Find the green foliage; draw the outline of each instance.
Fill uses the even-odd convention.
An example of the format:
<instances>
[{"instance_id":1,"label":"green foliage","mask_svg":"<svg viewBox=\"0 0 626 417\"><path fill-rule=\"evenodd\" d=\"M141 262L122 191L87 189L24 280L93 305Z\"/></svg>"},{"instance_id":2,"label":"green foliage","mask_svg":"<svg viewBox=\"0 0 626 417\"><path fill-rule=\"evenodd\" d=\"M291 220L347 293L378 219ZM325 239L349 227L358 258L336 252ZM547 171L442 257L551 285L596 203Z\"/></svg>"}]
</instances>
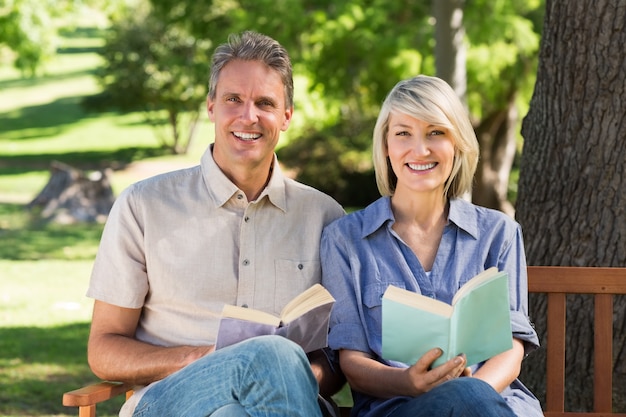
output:
<instances>
[{"instance_id":1,"label":"green foliage","mask_svg":"<svg viewBox=\"0 0 626 417\"><path fill-rule=\"evenodd\" d=\"M387 93L397 81L420 73L434 74L434 23L429 2L370 0L358 0L339 2L324 0L288 0L277 2L270 0L201 0L193 2L182 2L171 0L151 0L156 12L166 23L186 27L194 36L220 42L225 40L227 33L250 29L258 30L276 38L288 48L293 60L296 73L308 79L309 90L296 92L296 109L311 110L310 100L319 101L315 111L306 114L305 128L280 151L281 160L298 174L299 179L335 196L344 204L353 205L351 190L355 175L365 178L372 176L370 159L371 131L380 104ZM527 98L531 93L538 49L542 2L538 0L479 0L466 3L464 10L468 49L467 71L469 107L477 127L481 120L505 108L513 97ZM373 180L366 188L366 200L377 193Z\"/></svg>"},{"instance_id":2,"label":"green foliage","mask_svg":"<svg viewBox=\"0 0 626 417\"><path fill-rule=\"evenodd\" d=\"M153 125L158 126L164 123L168 124L171 133L161 139L163 144L175 153L186 153L191 143L200 114L200 107L204 101L207 81L211 42L193 37L183 27L166 25L163 21L157 19L146 9L139 7L132 10L132 15L114 24L110 30L102 54L105 64L98 74L105 89L105 97L109 103L125 111L140 109L144 111L147 119Z\"/></svg>"},{"instance_id":3,"label":"green foliage","mask_svg":"<svg viewBox=\"0 0 626 417\"><path fill-rule=\"evenodd\" d=\"M54 1L50 0L8 0L0 9L0 43L15 51L17 55L13 64L27 76L34 76L40 65L54 54L56 46L55 41L56 30L52 24Z\"/></svg>"},{"instance_id":4,"label":"green foliage","mask_svg":"<svg viewBox=\"0 0 626 417\"><path fill-rule=\"evenodd\" d=\"M520 96L519 104L525 107L520 109L520 114L526 114L526 105L534 84L539 47L542 17L543 2L538 0L514 0L502 1L478 0L468 4L464 11L464 22L470 46L467 59L468 95L468 104L474 120L479 121L505 107L514 93ZM485 14L491 16L487 23L484 18Z\"/></svg>"}]
</instances>

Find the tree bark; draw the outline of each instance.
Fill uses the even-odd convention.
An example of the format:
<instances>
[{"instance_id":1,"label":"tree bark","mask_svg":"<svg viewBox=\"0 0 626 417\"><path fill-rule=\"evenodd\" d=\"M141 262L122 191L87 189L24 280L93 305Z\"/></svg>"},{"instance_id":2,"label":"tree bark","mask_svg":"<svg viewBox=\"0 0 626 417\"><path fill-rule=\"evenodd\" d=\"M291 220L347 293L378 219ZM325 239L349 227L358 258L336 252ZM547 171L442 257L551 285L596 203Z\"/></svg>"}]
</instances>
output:
<instances>
[{"instance_id":1,"label":"tree bark","mask_svg":"<svg viewBox=\"0 0 626 417\"><path fill-rule=\"evenodd\" d=\"M114 197L108 176L107 171L97 171L89 175L82 171L60 162L52 162L51 167L51 174L48 182L37 196L26 207L35 212L43 221L67 224L82 222L92 223L96 222L103 223L106 219L114 201Z\"/></svg>"},{"instance_id":2,"label":"tree bark","mask_svg":"<svg viewBox=\"0 0 626 417\"><path fill-rule=\"evenodd\" d=\"M524 140L516 217L523 227L529 265L613 266L626 266L626 195L623 191L625 186L626 134L626 2L611 0L587 0L569 1L547 0L537 79L529 112L523 122L522 133ZM591 384L593 337L591 323L593 308L587 296L576 296L568 300L568 330L566 364L566 411L592 410L592 393ZM626 330L626 298L615 299L614 390L614 411L626 412L626 353L624 345ZM539 351L526 359L521 379L542 399L544 395L544 353ZM530 316L535 320L540 338L545 341L545 301L540 297L530 299Z\"/></svg>"},{"instance_id":3,"label":"tree bark","mask_svg":"<svg viewBox=\"0 0 626 417\"><path fill-rule=\"evenodd\" d=\"M515 94L513 94L506 108L498 110L482 120L475 130L480 144L480 157L476 175L476 180L472 195L473 202L478 205L499 210L514 218L515 210L508 198L509 175L516 155L516 132L518 111L515 102Z\"/></svg>"}]
</instances>

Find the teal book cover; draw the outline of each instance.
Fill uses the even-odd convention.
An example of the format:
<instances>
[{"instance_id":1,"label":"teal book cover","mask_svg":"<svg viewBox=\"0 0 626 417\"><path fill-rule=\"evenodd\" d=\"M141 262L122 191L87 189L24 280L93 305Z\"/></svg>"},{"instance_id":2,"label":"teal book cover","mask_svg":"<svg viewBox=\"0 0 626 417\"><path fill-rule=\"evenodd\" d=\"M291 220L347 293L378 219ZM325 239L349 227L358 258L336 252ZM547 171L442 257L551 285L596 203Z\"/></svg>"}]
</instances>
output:
<instances>
[{"instance_id":1,"label":"teal book cover","mask_svg":"<svg viewBox=\"0 0 626 417\"><path fill-rule=\"evenodd\" d=\"M431 348L440 347L443 351L443 355L433 363L433 368L460 354L466 354L468 366L478 363L512 348L512 332L511 328L508 283L508 274L492 267L473 278L461 287L454 297L451 305L407 290L392 286L387 289L383 297L382 310L382 345L384 358L412 365Z\"/></svg>"}]
</instances>

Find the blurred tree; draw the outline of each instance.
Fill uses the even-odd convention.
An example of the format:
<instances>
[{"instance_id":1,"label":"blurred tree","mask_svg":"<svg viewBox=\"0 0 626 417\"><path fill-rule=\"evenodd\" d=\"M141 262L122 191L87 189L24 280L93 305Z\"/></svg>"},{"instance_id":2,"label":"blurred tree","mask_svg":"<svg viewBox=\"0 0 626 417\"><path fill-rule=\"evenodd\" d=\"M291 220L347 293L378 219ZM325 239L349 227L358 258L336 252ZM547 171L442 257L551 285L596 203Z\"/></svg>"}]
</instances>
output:
<instances>
[{"instance_id":1,"label":"blurred tree","mask_svg":"<svg viewBox=\"0 0 626 417\"><path fill-rule=\"evenodd\" d=\"M489 0L476 0L468 3L465 9L465 26L470 45L467 58L468 102L475 129L480 145L480 157L472 199L477 204L497 209L514 216L514 205L508 199L509 177L521 139L519 134L521 114L526 112L535 77L543 10L543 0L511 0L494 2Z\"/></svg>"},{"instance_id":2,"label":"blurred tree","mask_svg":"<svg viewBox=\"0 0 626 417\"><path fill-rule=\"evenodd\" d=\"M198 38L221 42L232 32L250 29L266 33L285 44L293 58L296 75L307 81L308 95L296 94L297 115L304 113L306 128L289 136L298 138L279 150L281 160L296 172L299 179L324 190L346 205L364 205L378 195L373 178L370 147L372 130L379 106L387 93L397 81L420 73L436 74L434 58L435 24L431 3L406 0L357 0L338 2L330 0L201 0L192 1L151 0L156 14L168 25L182 26ZM468 106L484 152L474 197L478 203L506 210L508 176L516 149L518 115L525 110L522 100L530 96L538 47L542 5L542 0L506 0L500 1L476 0L463 4L468 88L467 97ZM370 188L357 193L364 197L358 201L346 200L350 193L351 182L360 177Z\"/></svg>"},{"instance_id":3,"label":"blurred tree","mask_svg":"<svg viewBox=\"0 0 626 417\"><path fill-rule=\"evenodd\" d=\"M105 89L104 96L109 104L124 110L142 110L146 116L146 120L154 126L156 132L161 132L160 126L164 124L169 127L169 133L159 135L163 146L177 154L186 153L193 139L199 118L201 107L206 97L206 83L208 76L210 41L202 40L190 35L184 27L166 24L151 13L150 7L131 7L129 16L113 24L101 53L106 63L98 72L99 78Z\"/></svg>"},{"instance_id":4,"label":"blurred tree","mask_svg":"<svg viewBox=\"0 0 626 417\"><path fill-rule=\"evenodd\" d=\"M56 29L52 22L55 4L54 0L0 0L0 44L12 50L15 54L14 65L26 76L35 76L38 68L56 52ZM67 2L61 2L60 7L67 6Z\"/></svg>"},{"instance_id":5,"label":"blurred tree","mask_svg":"<svg viewBox=\"0 0 626 417\"><path fill-rule=\"evenodd\" d=\"M606 0L583 0L572 2L549 0L546 4L546 11L536 84L529 111L523 122L524 145L522 157L517 216L524 229L527 256L529 265L602 266L626 266L626 194L622 191L626 185L625 163L626 145L624 130L626 122L626 26L626 2ZM591 410L592 400L590 386L580 381L591 381L593 341L592 315L593 307L588 296L573 296L567 301L566 410ZM617 296L614 303L614 412L626 412L626 324L626 298ZM522 379L539 395L545 392L545 352L541 350L527 358ZM537 330L541 338L545 338L545 297L531 298L530 316L538 321Z\"/></svg>"},{"instance_id":6,"label":"blurred tree","mask_svg":"<svg viewBox=\"0 0 626 417\"><path fill-rule=\"evenodd\" d=\"M90 7L112 15L117 12L125 2L133 0L0 0L0 47L3 46L14 52L14 66L26 76L33 77L41 70L43 65L56 53L57 45L58 30L63 26L75 24L74 18L83 7Z\"/></svg>"}]
</instances>

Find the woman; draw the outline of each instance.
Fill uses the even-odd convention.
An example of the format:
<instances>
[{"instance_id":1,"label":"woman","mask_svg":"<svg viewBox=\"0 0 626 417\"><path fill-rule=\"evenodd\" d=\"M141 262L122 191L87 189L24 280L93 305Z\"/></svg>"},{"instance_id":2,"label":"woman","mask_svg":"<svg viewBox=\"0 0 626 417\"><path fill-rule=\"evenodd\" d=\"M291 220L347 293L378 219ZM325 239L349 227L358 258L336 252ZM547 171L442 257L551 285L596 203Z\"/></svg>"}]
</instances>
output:
<instances>
[{"instance_id":1,"label":"woman","mask_svg":"<svg viewBox=\"0 0 626 417\"><path fill-rule=\"evenodd\" d=\"M470 191L478 157L478 143L464 108L449 85L436 77L418 76L396 84L384 102L374 130L373 149L377 183L382 197L364 209L339 219L324 229L321 251L323 283L337 299L332 315L329 346L340 351L340 363L353 391L353 416L510 416L543 416L538 400L517 380L523 356L538 346L537 336L527 318L527 290L525 256L520 226L502 213L473 205L459 198ZM414 364L402 364L382 359L381 322L381 298L387 287L393 285L421 293L449 303L460 286L480 272L492 266L509 273L509 284L513 348L475 366L467 367L464 356L459 356L438 367L430 368L441 352L436 346Z\"/></svg>"}]
</instances>

